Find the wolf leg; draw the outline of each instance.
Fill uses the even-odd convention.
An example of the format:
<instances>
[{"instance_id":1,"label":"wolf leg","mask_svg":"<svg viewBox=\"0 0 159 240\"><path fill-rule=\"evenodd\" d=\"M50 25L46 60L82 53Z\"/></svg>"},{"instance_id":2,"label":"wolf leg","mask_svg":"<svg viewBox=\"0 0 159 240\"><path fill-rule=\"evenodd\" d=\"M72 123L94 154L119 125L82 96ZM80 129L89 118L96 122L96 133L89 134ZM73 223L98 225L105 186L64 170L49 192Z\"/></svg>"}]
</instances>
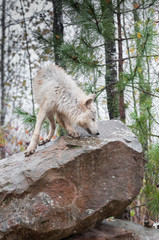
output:
<instances>
[{"instance_id":1,"label":"wolf leg","mask_svg":"<svg viewBox=\"0 0 159 240\"><path fill-rule=\"evenodd\" d=\"M50 131L47 137L45 137L47 138L39 142L39 145L44 145L46 143L50 141L53 136L55 129L55 122L53 112L48 112L50 113L46 113L48 114L46 115L50 123Z\"/></svg>"},{"instance_id":2,"label":"wolf leg","mask_svg":"<svg viewBox=\"0 0 159 240\"><path fill-rule=\"evenodd\" d=\"M58 115L59 124L66 129L69 135L73 137L79 137L80 135L72 126L70 121L67 116L66 116L63 114L58 113L57 117Z\"/></svg>"},{"instance_id":3,"label":"wolf leg","mask_svg":"<svg viewBox=\"0 0 159 240\"><path fill-rule=\"evenodd\" d=\"M66 129L65 122L64 124L63 118L63 114L59 113L56 114L56 119L59 124L62 128Z\"/></svg>"},{"instance_id":4,"label":"wolf leg","mask_svg":"<svg viewBox=\"0 0 159 240\"><path fill-rule=\"evenodd\" d=\"M26 155L24 156L29 156L29 155L34 153L38 143L40 134L40 130L43 122L46 117L46 111L44 109L46 108L41 107L38 114L36 123L35 128L33 135L31 139L31 141L27 149L24 154Z\"/></svg>"}]
</instances>

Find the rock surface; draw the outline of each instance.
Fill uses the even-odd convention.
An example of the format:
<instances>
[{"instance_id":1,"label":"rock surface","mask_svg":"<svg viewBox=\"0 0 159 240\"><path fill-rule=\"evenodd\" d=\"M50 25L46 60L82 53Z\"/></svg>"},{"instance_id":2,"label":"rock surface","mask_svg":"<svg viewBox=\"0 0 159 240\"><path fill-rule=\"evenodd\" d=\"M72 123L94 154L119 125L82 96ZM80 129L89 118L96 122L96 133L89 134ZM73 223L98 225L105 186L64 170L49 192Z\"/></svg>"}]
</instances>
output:
<instances>
[{"instance_id":1,"label":"rock surface","mask_svg":"<svg viewBox=\"0 0 159 240\"><path fill-rule=\"evenodd\" d=\"M96 227L83 233L75 235L65 239L66 240L120 240L159 240L159 230L158 230L151 228L144 227L138 224L133 223L133 222L116 219L110 222L109 223L106 219L100 224Z\"/></svg>"},{"instance_id":2,"label":"rock surface","mask_svg":"<svg viewBox=\"0 0 159 240\"><path fill-rule=\"evenodd\" d=\"M97 138L84 135L80 138L76 139L66 136L55 142L39 148L38 152L27 158L24 157L24 153L17 154L9 158L0 161L0 240L58 240L91 228L97 223L108 217L118 215L138 194L142 185L143 171L142 149L137 139L125 125L119 121L99 121L99 127L100 137Z\"/></svg>"}]
</instances>

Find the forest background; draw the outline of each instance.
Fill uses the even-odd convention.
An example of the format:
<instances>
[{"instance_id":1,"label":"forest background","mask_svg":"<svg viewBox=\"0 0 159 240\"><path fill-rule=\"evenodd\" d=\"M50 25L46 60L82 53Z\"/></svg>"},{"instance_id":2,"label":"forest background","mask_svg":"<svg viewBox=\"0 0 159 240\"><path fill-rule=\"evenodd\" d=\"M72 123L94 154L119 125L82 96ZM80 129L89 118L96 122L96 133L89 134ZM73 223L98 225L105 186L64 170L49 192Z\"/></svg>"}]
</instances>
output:
<instances>
[{"instance_id":1,"label":"forest background","mask_svg":"<svg viewBox=\"0 0 159 240\"><path fill-rule=\"evenodd\" d=\"M145 175L142 190L138 197L129 208L130 219L144 225L152 225L151 223L159 221L159 130L159 80L159 0L56 0L0 0L0 31L1 35L0 40L1 53L0 60L1 87L0 114L0 153L1 159L25 149L29 142L35 123L38 109L33 99L32 82L36 72L40 68L52 62L63 67L87 93L96 93L96 102L99 119L119 119L131 128L137 136L143 147L145 166ZM44 123L44 130L48 128L47 122Z\"/></svg>"}]
</instances>

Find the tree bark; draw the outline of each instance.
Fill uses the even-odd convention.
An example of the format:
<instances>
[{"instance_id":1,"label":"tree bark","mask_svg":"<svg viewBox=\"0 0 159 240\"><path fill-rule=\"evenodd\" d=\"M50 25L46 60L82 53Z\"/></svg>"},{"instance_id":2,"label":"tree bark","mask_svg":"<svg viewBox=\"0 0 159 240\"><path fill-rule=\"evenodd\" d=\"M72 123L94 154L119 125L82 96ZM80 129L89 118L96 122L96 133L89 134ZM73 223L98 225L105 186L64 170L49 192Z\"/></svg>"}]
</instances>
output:
<instances>
[{"instance_id":1,"label":"tree bark","mask_svg":"<svg viewBox=\"0 0 159 240\"><path fill-rule=\"evenodd\" d=\"M54 48L55 62L57 65L61 65L60 61L60 57L58 51L59 46L63 43L63 22L62 5L62 0L52 0L53 7L54 11L54 21L53 25L54 41Z\"/></svg>"},{"instance_id":2,"label":"tree bark","mask_svg":"<svg viewBox=\"0 0 159 240\"><path fill-rule=\"evenodd\" d=\"M106 25L109 20L109 22L111 26L111 31L112 35L111 37L105 36L104 42L105 54L106 72L105 77L105 81L107 98L107 102L109 117L111 119L117 119L119 118L118 95L116 88L117 78L117 68L116 61L114 61L116 57L115 37L115 29L113 12L111 11L112 7L112 1L111 1L107 3L105 1L101 0L101 7L103 12L103 8L106 7L107 9L105 19L106 17Z\"/></svg>"},{"instance_id":3,"label":"tree bark","mask_svg":"<svg viewBox=\"0 0 159 240\"><path fill-rule=\"evenodd\" d=\"M27 57L28 57L29 68L30 82L31 90L32 106L32 113L35 114L34 98L33 95L33 83L32 72L31 61L31 57L29 49L29 41L27 36L28 36L27 30L27 26L26 22L24 9L23 7L22 0L20 0L21 12L22 12L23 20L23 26L24 36L26 37L24 37L26 44Z\"/></svg>"},{"instance_id":4,"label":"tree bark","mask_svg":"<svg viewBox=\"0 0 159 240\"><path fill-rule=\"evenodd\" d=\"M5 15L6 1L4 0L2 2L2 15L1 22L2 32L1 49L1 62L0 66L1 76L1 117L0 122L1 120L1 126L3 126L5 121L5 74L4 70L5 62L4 64L5 58Z\"/></svg>"},{"instance_id":5,"label":"tree bark","mask_svg":"<svg viewBox=\"0 0 159 240\"><path fill-rule=\"evenodd\" d=\"M54 38L54 52L55 64L60 66L64 68L65 68L65 65L63 64L59 55L59 48L63 42L63 19L62 4L62 0L51 0L52 2L54 14L53 30ZM64 131L60 125L58 123L58 132L59 136L60 136L64 135Z\"/></svg>"},{"instance_id":6,"label":"tree bark","mask_svg":"<svg viewBox=\"0 0 159 240\"><path fill-rule=\"evenodd\" d=\"M2 15L1 22L2 32L1 49L1 60L0 64L1 80L1 116L0 118L1 126L3 126L5 122L5 73L4 69L5 63L5 31L5 17L6 1L4 0L2 2ZM5 158L5 151L4 146L2 146L0 152L0 157L1 159Z\"/></svg>"},{"instance_id":7,"label":"tree bark","mask_svg":"<svg viewBox=\"0 0 159 240\"><path fill-rule=\"evenodd\" d=\"M119 80L120 82L121 75L123 71L123 58L122 41L122 36L121 31L122 33L121 19L120 4L120 0L117 0L118 6L117 14L118 30L118 46L119 62L118 66L119 74ZM124 96L124 90L121 90L119 94L119 104L120 120L124 122L125 122L125 113Z\"/></svg>"}]
</instances>

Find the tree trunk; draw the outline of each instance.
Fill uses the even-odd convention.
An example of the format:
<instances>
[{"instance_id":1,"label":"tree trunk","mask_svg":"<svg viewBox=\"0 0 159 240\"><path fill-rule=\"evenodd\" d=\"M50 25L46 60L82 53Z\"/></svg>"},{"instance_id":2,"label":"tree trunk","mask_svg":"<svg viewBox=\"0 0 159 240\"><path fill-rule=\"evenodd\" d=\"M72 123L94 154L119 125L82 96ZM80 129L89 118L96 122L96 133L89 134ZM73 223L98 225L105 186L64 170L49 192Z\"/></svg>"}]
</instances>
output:
<instances>
[{"instance_id":1,"label":"tree trunk","mask_svg":"<svg viewBox=\"0 0 159 240\"><path fill-rule=\"evenodd\" d=\"M5 83L5 79L4 66L5 66L4 61L5 55L4 57L5 51L5 10L6 4L5 0L3 0L2 3L2 15L1 22L2 32L1 49L1 62L0 66L1 76L1 121L0 119L1 123L1 126L3 126L5 121L5 85L4 81Z\"/></svg>"},{"instance_id":2,"label":"tree trunk","mask_svg":"<svg viewBox=\"0 0 159 240\"><path fill-rule=\"evenodd\" d=\"M117 14L118 30L118 47L119 63L118 67L119 73L119 80L120 82L121 75L123 71L123 57L122 42L122 38L121 34L122 30L121 21L120 2L120 0L117 0L118 6ZM125 122L125 113L124 96L124 90L121 90L119 94L119 104L120 120L124 122Z\"/></svg>"},{"instance_id":3,"label":"tree trunk","mask_svg":"<svg viewBox=\"0 0 159 240\"><path fill-rule=\"evenodd\" d=\"M106 67L105 82L106 86L107 102L109 117L111 119L118 119L119 117L119 107L118 96L115 86L116 88L117 78L117 67L115 59L116 55L115 40L115 29L113 12L111 11L112 7L112 1L111 1L107 3L105 1L101 0L101 5L102 11L105 6L106 8L106 17L105 15L106 25L108 21L111 26L111 37L105 36L105 45L104 43L105 51L105 59Z\"/></svg>"},{"instance_id":4,"label":"tree trunk","mask_svg":"<svg viewBox=\"0 0 159 240\"><path fill-rule=\"evenodd\" d=\"M58 1L60 0L52 0L53 7L54 11L54 21L53 25L54 39L54 48L55 62L57 65L61 65L60 60L59 54L58 51L59 46L63 43L63 22L62 5L62 0Z\"/></svg>"},{"instance_id":5,"label":"tree trunk","mask_svg":"<svg viewBox=\"0 0 159 240\"><path fill-rule=\"evenodd\" d=\"M28 37L27 26L26 21L24 8L23 5L22 0L20 0L21 11L23 18L23 25L24 37L26 44L26 49L28 61L29 67L30 82L31 90L32 106L32 113L35 114L34 98L33 95L33 83L32 72L31 61L31 57L29 49L29 41L27 35Z\"/></svg>"},{"instance_id":6,"label":"tree trunk","mask_svg":"<svg viewBox=\"0 0 159 240\"><path fill-rule=\"evenodd\" d=\"M142 54L141 52L141 56L137 57L135 70L134 71L134 76L138 75L139 80L139 87L142 89L144 89L147 85L147 88L151 89L151 88L144 78L144 75L142 70L143 66L142 59ZM148 134L149 136L148 129L149 129L148 125L149 125L147 117L145 117L144 121L141 122L140 119L140 135L142 135L142 137L143 141L141 142L144 150L144 152L146 152L148 147ZM147 109L145 107L145 103L146 99L151 98L150 96L145 96L145 92L144 94L142 90L140 91L139 105L139 109L140 113L139 112L140 117L147 112ZM133 11L134 19L134 23L135 35L140 34L140 29L137 23L138 23L140 19L136 8L135 7ZM136 42L137 52L141 47L140 38L138 38L137 37ZM134 0L133 3L134 7L137 2ZM141 72L137 70L141 68Z\"/></svg>"},{"instance_id":7,"label":"tree trunk","mask_svg":"<svg viewBox=\"0 0 159 240\"><path fill-rule=\"evenodd\" d=\"M4 64L5 58L5 15L6 1L4 0L2 2L2 15L1 22L2 32L1 49L1 60L0 64L1 80L1 116L0 118L1 126L3 126L5 122L5 73L4 69L5 63ZM5 150L3 146L2 145L0 152L0 157L1 159L5 158Z\"/></svg>"},{"instance_id":8,"label":"tree trunk","mask_svg":"<svg viewBox=\"0 0 159 240\"><path fill-rule=\"evenodd\" d=\"M60 60L59 51L58 53L59 48L63 42L63 19L62 4L62 0L51 0L53 5L54 15L53 29L54 39L54 51L55 63L56 65L60 65L61 67L65 68L65 67ZM59 136L65 135L64 134L64 130L58 123L58 129L57 131Z\"/></svg>"}]
</instances>

